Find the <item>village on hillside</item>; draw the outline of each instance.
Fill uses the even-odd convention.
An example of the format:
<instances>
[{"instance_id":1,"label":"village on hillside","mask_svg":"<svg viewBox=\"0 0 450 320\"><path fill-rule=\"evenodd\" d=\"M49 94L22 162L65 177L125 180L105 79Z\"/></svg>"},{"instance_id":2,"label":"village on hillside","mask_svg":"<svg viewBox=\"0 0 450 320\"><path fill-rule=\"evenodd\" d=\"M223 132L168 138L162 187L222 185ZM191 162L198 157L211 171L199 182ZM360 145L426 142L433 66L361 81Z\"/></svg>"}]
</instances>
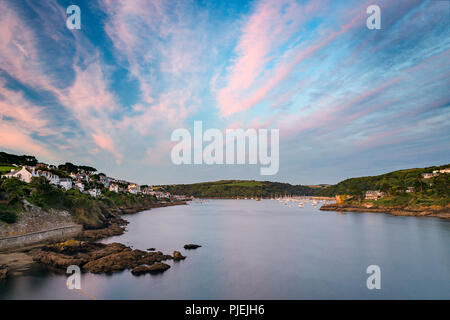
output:
<instances>
[{"instance_id":1,"label":"village on hillside","mask_svg":"<svg viewBox=\"0 0 450 320\"><path fill-rule=\"evenodd\" d=\"M66 165L58 166L50 165L43 163L38 163L35 165L22 165L22 167L13 164L13 169L0 177L5 178L17 178L26 183L30 183L33 177L44 177L52 184L60 187L65 190L75 188L82 192L95 198L100 196L105 189L116 193L124 193L148 195L154 195L157 199L180 200L185 200L189 197L182 195L173 195L161 188L144 185L140 185L136 183L109 177L102 173L96 173L96 169L89 167L78 167L66 162ZM61 169L69 165L71 168L70 172Z\"/></svg>"}]
</instances>

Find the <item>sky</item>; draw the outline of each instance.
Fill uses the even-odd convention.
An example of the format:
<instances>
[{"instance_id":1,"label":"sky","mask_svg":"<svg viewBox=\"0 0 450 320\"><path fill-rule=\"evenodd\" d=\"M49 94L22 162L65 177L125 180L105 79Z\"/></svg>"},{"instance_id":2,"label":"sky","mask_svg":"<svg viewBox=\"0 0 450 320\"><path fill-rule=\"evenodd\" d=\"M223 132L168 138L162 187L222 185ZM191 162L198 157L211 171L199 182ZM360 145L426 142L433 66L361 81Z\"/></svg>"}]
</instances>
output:
<instances>
[{"instance_id":1,"label":"sky","mask_svg":"<svg viewBox=\"0 0 450 320\"><path fill-rule=\"evenodd\" d=\"M54 164L68 162L92 166L111 176L143 184L188 183L226 179L253 179L305 184L334 183L350 177L374 175L400 169L450 163L450 1L388 0L354 1L288 0L222 1L104 0L72 1L0 0L0 151L35 155L39 160ZM274 176L260 176L260 165L174 165L171 160L171 133L180 127L192 131L195 121L202 121L205 128L279 129L279 171ZM68 30L66 8L72 4L79 6L81 13L81 29ZM381 29L368 29L366 8L374 4L381 8Z\"/></svg>"}]
</instances>

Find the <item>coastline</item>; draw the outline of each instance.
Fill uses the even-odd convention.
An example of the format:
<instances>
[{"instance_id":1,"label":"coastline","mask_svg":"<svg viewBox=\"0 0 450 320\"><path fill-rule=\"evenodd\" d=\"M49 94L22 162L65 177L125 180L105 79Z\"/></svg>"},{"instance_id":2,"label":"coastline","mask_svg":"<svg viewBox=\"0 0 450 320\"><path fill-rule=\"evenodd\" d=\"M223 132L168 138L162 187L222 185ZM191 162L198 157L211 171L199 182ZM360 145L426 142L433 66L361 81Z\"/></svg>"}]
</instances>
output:
<instances>
[{"instance_id":1,"label":"coastline","mask_svg":"<svg viewBox=\"0 0 450 320\"><path fill-rule=\"evenodd\" d=\"M123 234L126 230L126 226L128 222L120 217L125 215L132 214L156 208L172 206L179 205L185 205L188 203L185 201L175 201L171 202L164 202L158 203L140 204L127 207L121 207L111 210L114 215L108 219L107 225L101 228L93 229L84 229L82 233L75 237L76 240L90 241L94 241L103 239L108 237L115 236Z\"/></svg>"},{"instance_id":2,"label":"coastline","mask_svg":"<svg viewBox=\"0 0 450 320\"><path fill-rule=\"evenodd\" d=\"M412 208L406 207L381 207L359 206L352 204L328 204L321 207L320 206L320 210L325 211L352 212L379 213L383 213L398 216L428 217L434 217L449 220L450 218L450 207L441 207L437 206L427 207Z\"/></svg>"},{"instance_id":3,"label":"coastline","mask_svg":"<svg viewBox=\"0 0 450 320\"><path fill-rule=\"evenodd\" d=\"M94 243L99 240L113 236L121 235L126 232L126 225L129 223L124 219L120 217L123 215L132 214L161 207L165 207L179 205L187 205L186 201L167 202L146 204L140 204L127 207L120 207L111 211L115 214L108 218L107 224L104 227L96 229L83 229L78 235L71 237L72 241L81 241L90 243ZM13 276L19 276L28 270L35 264L40 263L33 260L32 252L49 245L57 243L64 239L48 239L23 246L4 250L0 252L0 280Z\"/></svg>"},{"instance_id":4,"label":"coastline","mask_svg":"<svg viewBox=\"0 0 450 320\"><path fill-rule=\"evenodd\" d=\"M218 200L252 200L251 198L247 197L248 198L242 197L197 197L194 199L202 199L209 200L207 199ZM334 201L335 199L335 197L315 196L302 196L298 195L293 197L300 197L307 198L313 200L325 200ZM275 199L272 197L263 197L260 199L267 199L265 200ZM253 201L254 200L257 198L253 197Z\"/></svg>"}]
</instances>

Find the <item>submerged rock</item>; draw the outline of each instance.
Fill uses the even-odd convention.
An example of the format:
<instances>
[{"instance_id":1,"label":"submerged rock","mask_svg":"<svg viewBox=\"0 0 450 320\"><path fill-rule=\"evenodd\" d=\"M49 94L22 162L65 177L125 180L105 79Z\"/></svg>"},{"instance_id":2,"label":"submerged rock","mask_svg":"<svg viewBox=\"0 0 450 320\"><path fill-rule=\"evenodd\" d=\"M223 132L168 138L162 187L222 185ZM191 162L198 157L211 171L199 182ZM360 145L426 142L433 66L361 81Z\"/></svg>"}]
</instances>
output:
<instances>
[{"instance_id":1,"label":"submerged rock","mask_svg":"<svg viewBox=\"0 0 450 320\"><path fill-rule=\"evenodd\" d=\"M171 267L167 264L160 262L158 262L148 267L148 271L151 273L157 273L162 272L170 268Z\"/></svg>"},{"instance_id":2,"label":"submerged rock","mask_svg":"<svg viewBox=\"0 0 450 320\"><path fill-rule=\"evenodd\" d=\"M161 262L157 262L149 266L145 265L141 265L133 268L133 270L131 271L133 275L140 275L148 273L152 273L153 274L157 273L161 273L170 268L171 267L167 264Z\"/></svg>"},{"instance_id":3,"label":"submerged rock","mask_svg":"<svg viewBox=\"0 0 450 320\"><path fill-rule=\"evenodd\" d=\"M191 244L186 244L185 246L184 244L184 249L190 250L191 249L195 249L201 247L201 245Z\"/></svg>"}]
</instances>

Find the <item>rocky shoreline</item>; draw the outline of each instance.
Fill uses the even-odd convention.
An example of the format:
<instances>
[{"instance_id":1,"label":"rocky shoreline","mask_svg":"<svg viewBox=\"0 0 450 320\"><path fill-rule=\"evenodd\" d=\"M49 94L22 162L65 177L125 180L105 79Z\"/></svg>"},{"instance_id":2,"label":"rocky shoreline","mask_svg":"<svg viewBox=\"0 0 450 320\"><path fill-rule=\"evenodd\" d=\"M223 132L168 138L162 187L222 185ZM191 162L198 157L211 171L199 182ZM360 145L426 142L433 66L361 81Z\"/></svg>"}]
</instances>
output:
<instances>
[{"instance_id":1,"label":"rocky shoreline","mask_svg":"<svg viewBox=\"0 0 450 320\"><path fill-rule=\"evenodd\" d=\"M85 228L81 234L75 238L78 240L91 241L98 240L109 237L123 234L126 230L126 225L129 223L120 216L132 214L148 210L155 208L172 206L179 205L186 205L186 201L174 201L172 202L167 202L144 204L140 204L129 207L120 207L116 209L111 210L112 214L101 228Z\"/></svg>"},{"instance_id":2,"label":"rocky shoreline","mask_svg":"<svg viewBox=\"0 0 450 320\"><path fill-rule=\"evenodd\" d=\"M322 206L319 210L328 211L351 212L367 212L384 213L397 216L403 216L426 217L435 217L445 219L450 219L450 206L443 207L437 206L412 208L408 207L378 207L369 204L365 205L345 204L328 204Z\"/></svg>"},{"instance_id":3,"label":"rocky shoreline","mask_svg":"<svg viewBox=\"0 0 450 320\"><path fill-rule=\"evenodd\" d=\"M68 266L73 265L79 266L83 272L90 272L95 274L104 273L110 273L122 271L126 269L131 269L133 274L153 273L162 272L170 268L170 266L161 262L165 260L173 260L178 251L175 251L173 256L164 254L160 251L154 252L148 252L140 250L134 250L122 244L118 243L105 244L92 242L73 240L64 242L48 245L30 251L33 260L54 269L58 269L65 272Z\"/></svg>"},{"instance_id":4,"label":"rocky shoreline","mask_svg":"<svg viewBox=\"0 0 450 320\"><path fill-rule=\"evenodd\" d=\"M20 275L33 263L39 263L55 271L65 272L68 265L78 265L83 272L100 273L110 273L130 269L133 275L163 272L171 267L161 261L168 260L178 261L187 258L178 251L174 251L173 255L168 255L158 251L148 252L131 248L119 243L105 244L94 242L101 239L122 234L126 231L127 221L120 216L135 213L155 208L179 205L185 205L186 201L175 201L173 202L149 203L136 205L129 207L120 207L111 210L111 214L107 216L101 228L86 228L77 236L73 239L62 242L47 242L13 250L0 254L0 281L12 275ZM16 259L18 254L22 259ZM198 247L198 245L187 245Z\"/></svg>"}]
</instances>

